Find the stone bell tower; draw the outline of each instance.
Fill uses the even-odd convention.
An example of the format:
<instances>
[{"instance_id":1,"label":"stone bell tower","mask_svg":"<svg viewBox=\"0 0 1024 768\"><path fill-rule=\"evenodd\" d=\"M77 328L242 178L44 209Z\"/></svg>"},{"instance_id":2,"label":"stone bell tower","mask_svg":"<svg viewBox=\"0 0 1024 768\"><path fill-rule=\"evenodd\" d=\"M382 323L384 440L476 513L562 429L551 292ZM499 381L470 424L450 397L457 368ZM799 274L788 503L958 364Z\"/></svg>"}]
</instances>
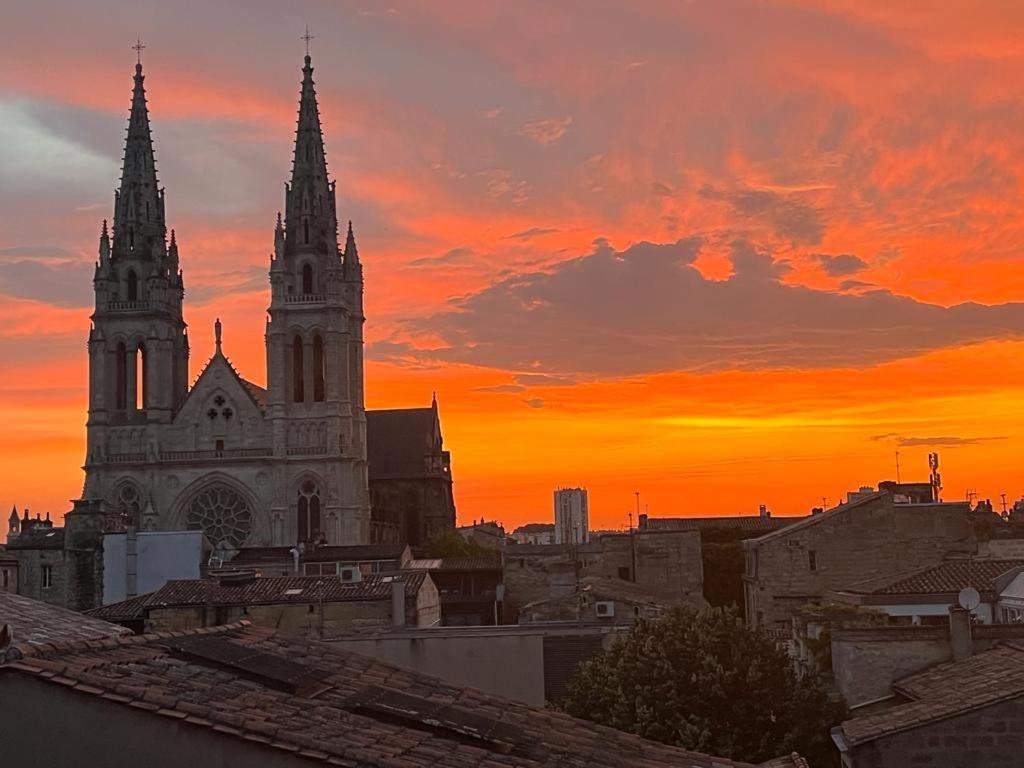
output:
<instances>
[{"instance_id":1,"label":"stone bell tower","mask_svg":"<svg viewBox=\"0 0 1024 768\"><path fill-rule=\"evenodd\" d=\"M344 249L339 246L336 183L329 180L311 61L307 53L304 64L291 181L285 185L285 214L278 217L270 269L271 297L266 333L268 397L267 417L271 427L274 455L285 459L276 476L272 513L299 541L323 539L332 543L369 542L369 510L363 370L363 278L351 222Z\"/></svg>"},{"instance_id":2,"label":"stone bell tower","mask_svg":"<svg viewBox=\"0 0 1024 768\"><path fill-rule=\"evenodd\" d=\"M87 426L86 497L102 497L105 493L91 467L109 453L145 456L156 441L158 425L167 425L187 396L189 347L182 312L184 288L174 231L167 240L164 191L158 185L141 62L135 68L133 93L119 189L115 193L112 234L104 220L94 278L95 306L89 338L89 408Z\"/></svg>"}]
</instances>

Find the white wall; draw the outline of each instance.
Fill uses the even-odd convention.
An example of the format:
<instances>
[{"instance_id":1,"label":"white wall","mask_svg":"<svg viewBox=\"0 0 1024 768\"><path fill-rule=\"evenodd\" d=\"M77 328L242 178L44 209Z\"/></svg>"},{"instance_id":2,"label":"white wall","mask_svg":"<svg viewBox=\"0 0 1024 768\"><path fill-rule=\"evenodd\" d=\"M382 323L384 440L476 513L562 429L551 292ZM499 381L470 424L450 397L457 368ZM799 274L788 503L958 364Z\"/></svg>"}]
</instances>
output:
<instances>
[{"instance_id":1,"label":"white wall","mask_svg":"<svg viewBox=\"0 0 1024 768\"><path fill-rule=\"evenodd\" d=\"M103 603L107 604L120 601L134 595L152 592L162 587L169 579L199 579L203 552L203 535L201 531L174 531L170 532L140 532L135 534L135 561L133 569L129 549L128 535L124 533L108 534L104 536L103 554L104 560L104 582Z\"/></svg>"}]
</instances>

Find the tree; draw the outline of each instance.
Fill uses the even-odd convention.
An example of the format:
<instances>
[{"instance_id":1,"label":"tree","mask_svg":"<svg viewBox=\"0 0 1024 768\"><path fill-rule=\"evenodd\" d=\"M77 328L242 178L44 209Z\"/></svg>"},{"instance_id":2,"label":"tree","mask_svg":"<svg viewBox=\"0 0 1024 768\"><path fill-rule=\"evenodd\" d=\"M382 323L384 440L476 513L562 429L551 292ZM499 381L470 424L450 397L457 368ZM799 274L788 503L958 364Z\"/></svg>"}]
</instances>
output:
<instances>
[{"instance_id":1,"label":"tree","mask_svg":"<svg viewBox=\"0 0 1024 768\"><path fill-rule=\"evenodd\" d=\"M428 540L423 549L425 557L434 558L471 558L480 557L497 558L497 552L483 547L477 542L462 536L457 530L447 529L437 533Z\"/></svg>"},{"instance_id":2,"label":"tree","mask_svg":"<svg viewBox=\"0 0 1024 768\"><path fill-rule=\"evenodd\" d=\"M833 701L812 675L797 679L790 659L762 631L745 629L734 609L711 608L700 611L680 606L657 620L640 620L624 638L580 667L560 707L570 714L668 744L739 760L761 762L796 750L816 767L833 764L836 756L828 731L845 717L845 705Z\"/></svg>"}]
</instances>

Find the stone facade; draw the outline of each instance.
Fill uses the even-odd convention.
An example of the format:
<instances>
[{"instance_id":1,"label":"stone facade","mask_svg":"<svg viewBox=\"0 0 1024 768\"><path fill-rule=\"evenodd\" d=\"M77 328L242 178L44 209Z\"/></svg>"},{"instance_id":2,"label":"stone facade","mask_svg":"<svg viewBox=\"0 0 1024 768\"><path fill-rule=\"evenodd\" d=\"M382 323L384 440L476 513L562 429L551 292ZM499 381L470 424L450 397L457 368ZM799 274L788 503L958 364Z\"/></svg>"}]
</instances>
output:
<instances>
[{"instance_id":1,"label":"stone facade","mask_svg":"<svg viewBox=\"0 0 1024 768\"><path fill-rule=\"evenodd\" d=\"M749 625L785 628L802 605L821 601L828 591L841 589L869 576L883 577L941 562L948 555L974 552L974 540L970 506L966 503L895 503L891 492L884 491L865 496L761 537L744 541L745 565L744 583L746 617Z\"/></svg>"},{"instance_id":2,"label":"stone facade","mask_svg":"<svg viewBox=\"0 0 1024 768\"><path fill-rule=\"evenodd\" d=\"M549 545L507 545L504 551L505 619L514 621L520 608L530 603L571 595L577 590L579 579L586 576L597 576L631 582L652 592L667 595L693 605L703 605L703 568L700 531L635 531L628 533L602 535L586 544L575 546Z\"/></svg>"},{"instance_id":3,"label":"stone facade","mask_svg":"<svg viewBox=\"0 0 1024 768\"><path fill-rule=\"evenodd\" d=\"M137 66L121 183L115 197L112 232L104 223L94 281L95 307L89 339L89 405L84 499L106 502L122 521L144 530L203 529L211 547L232 550L245 545L287 545L321 539L333 544L369 542L370 524L363 376L363 278L351 223L344 248L339 247L334 182L329 181L310 58L305 57L291 182L285 186L285 217L278 217L269 269L271 291L266 328L267 389L255 385L236 372L223 351L220 322L215 329L216 350L193 385L189 386L189 344L183 313L184 281L175 234L166 230L163 189L158 187L141 64Z\"/></svg>"}]
</instances>

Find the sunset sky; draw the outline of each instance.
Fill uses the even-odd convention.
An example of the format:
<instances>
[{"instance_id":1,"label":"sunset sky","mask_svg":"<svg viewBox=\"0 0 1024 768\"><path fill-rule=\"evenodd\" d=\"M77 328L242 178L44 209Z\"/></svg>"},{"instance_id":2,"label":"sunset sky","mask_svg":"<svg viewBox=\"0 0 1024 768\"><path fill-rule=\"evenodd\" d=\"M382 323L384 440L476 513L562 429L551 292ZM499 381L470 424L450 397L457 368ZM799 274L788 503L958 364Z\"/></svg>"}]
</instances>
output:
<instances>
[{"instance_id":1,"label":"sunset sky","mask_svg":"<svg viewBox=\"0 0 1024 768\"><path fill-rule=\"evenodd\" d=\"M140 35L159 174L184 266L194 379L213 350L213 318L222 318L226 352L245 377L265 383L263 336L274 223L288 175L307 22L331 174L337 179L339 215L353 220L366 276L367 403L370 408L425 406L437 390L461 523L482 517L514 525L551 519L551 491L562 484L589 488L592 527L621 528L638 489L652 516L753 514L762 503L778 514L802 514L855 488L894 478L897 448L904 479L927 479L927 453L940 451L947 499L1024 495L1024 3L1013 1L722 0L322 2L58 2L6 3L0 61L0 401L0 504L59 514L81 493L91 281L101 220L111 216L131 92L135 37Z\"/></svg>"}]
</instances>

